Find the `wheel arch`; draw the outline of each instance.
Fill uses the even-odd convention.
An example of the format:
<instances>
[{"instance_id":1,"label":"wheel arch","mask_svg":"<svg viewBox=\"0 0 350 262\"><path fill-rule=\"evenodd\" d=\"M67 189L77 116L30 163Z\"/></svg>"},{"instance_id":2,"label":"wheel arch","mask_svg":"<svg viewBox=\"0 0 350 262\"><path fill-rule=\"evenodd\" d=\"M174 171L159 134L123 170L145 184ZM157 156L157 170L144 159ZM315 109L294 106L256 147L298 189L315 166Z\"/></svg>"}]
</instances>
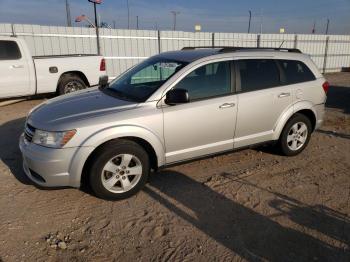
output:
<instances>
[{"instance_id":1,"label":"wheel arch","mask_svg":"<svg viewBox=\"0 0 350 262\"><path fill-rule=\"evenodd\" d=\"M143 147L150 157L150 164L152 169L156 170L160 166L164 165L165 161L165 151L162 142L152 133L144 128L132 126L124 126L119 128L118 132L110 130L105 130L93 136L83 143L88 147L94 144L94 148L85 159L85 160L81 168L75 172L80 176L80 184L83 185L87 180L88 172L87 172L91 165L91 161L95 155L98 149L105 145L107 143L114 140L120 139L124 139L132 141L138 144ZM122 132L124 131L129 128L129 132ZM141 128L142 132L139 132Z\"/></svg>"},{"instance_id":2,"label":"wheel arch","mask_svg":"<svg viewBox=\"0 0 350 262\"><path fill-rule=\"evenodd\" d=\"M313 132L316 126L317 113L313 107L312 103L307 101L303 101L294 105L286 111L280 119L275 129L273 140L278 140L281 134L284 127L292 116L298 113L304 115L310 119L312 126L312 130Z\"/></svg>"},{"instance_id":3,"label":"wheel arch","mask_svg":"<svg viewBox=\"0 0 350 262\"><path fill-rule=\"evenodd\" d=\"M60 83L64 76L69 75L73 75L77 76L84 82L87 87L91 86L90 85L90 84L86 76L83 72L76 70L74 71L67 71L62 73L59 78L57 84L56 90L58 90L59 86Z\"/></svg>"}]
</instances>

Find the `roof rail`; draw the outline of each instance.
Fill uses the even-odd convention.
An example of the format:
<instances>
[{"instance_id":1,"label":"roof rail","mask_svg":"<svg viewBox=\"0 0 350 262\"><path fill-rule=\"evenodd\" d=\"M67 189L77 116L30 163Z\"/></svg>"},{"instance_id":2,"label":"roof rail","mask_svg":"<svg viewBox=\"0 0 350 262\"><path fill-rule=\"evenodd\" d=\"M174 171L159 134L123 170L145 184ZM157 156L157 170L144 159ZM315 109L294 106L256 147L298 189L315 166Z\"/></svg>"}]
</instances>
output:
<instances>
[{"instance_id":1,"label":"roof rail","mask_svg":"<svg viewBox=\"0 0 350 262\"><path fill-rule=\"evenodd\" d=\"M293 48L287 48L261 47L241 47L223 46L198 46L194 47L183 47L182 50L186 50L205 49L219 49L219 52L232 52L244 50L250 50L254 51L263 50L284 51L295 53L302 53L299 49Z\"/></svg>"}]
</instances>

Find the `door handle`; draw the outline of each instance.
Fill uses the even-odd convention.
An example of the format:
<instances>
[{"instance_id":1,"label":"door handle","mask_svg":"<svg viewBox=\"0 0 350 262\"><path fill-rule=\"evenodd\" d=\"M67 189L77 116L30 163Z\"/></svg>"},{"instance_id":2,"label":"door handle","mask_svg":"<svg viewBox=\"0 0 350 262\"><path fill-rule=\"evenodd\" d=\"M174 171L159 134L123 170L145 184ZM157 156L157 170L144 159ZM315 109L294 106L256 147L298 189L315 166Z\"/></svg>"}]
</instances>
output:
<instances>
[{"instance_id":1,"label":"door handle","mask_svg":"<svg viewBox=\"0 0 350 262\"><path fill-rule=\"evenodd\" d=\"M220 109L229 108L235 106L235 103L225 103L219 106Z\"/></svg>"},{"instance_id":2,"label":"door handle","mask_svg":"<svg viewBox=\"0 0 350 262\"><path fill-rule=\"evenodd\" d=\"M282 93L278 95L278 98L281 98L290 96L290 93Z\"/></svg>"},{"instance_id":3,"label":"door handle","mask_svg":"<svg viewBox=\"0 0 350 262\"><path fill-rule=\"evenodd\" d=\"M10 67L11 69L24 68L24 65L11 65Z\"/></svg>"}]
</instances>

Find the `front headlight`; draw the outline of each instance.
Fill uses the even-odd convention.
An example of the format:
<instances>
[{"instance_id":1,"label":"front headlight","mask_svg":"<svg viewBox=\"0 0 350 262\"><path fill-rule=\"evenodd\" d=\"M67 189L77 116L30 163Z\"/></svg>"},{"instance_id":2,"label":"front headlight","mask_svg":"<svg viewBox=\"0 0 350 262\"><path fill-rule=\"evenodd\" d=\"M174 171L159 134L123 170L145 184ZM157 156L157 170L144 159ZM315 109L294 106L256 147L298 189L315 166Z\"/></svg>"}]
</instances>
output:
<instances>
[{"instance_id":1,"label":"front headlight","mask_svg":"<svg viewBox=\"0 0 350 262\"><path fill-rule=\"evenodd\" d=\"M60 132L50 132L37 129L36 128L32 141L33 143L44 146L56 148L61 148L76 134L76 130L72 130Z\"/></svg>"}]
</instances>

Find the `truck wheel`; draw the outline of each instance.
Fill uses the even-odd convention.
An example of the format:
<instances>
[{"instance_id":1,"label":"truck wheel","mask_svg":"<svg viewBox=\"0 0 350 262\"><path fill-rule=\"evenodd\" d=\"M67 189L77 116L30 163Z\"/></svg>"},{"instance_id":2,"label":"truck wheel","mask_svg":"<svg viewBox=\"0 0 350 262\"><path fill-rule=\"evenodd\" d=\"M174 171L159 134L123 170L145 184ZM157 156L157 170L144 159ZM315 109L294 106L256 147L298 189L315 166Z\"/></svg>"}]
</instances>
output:
<instances>
[{"instance_id":1,"label":"truck wheel","mask_svg":"<svg viewBox=\"0 0 350 262\"><path fill-rule=\"evenodd\" d=\"M279 145L281 150L283 154L289 156L293 156L298 154L304 150L308 143L310 139L312 127L310 120L305 115L301 114L295 114L287 123L284 128L281 134L279 141Z\"/></svg>"},{"instance_id":2,"label":"truck wheel","mask_svg":"<svg viewBox=\"0 0 350 262\"><path fill-rule=\"evenodd\" d=\"M57 92L58 90L58 95L61 95L66 94L80 90L86 88L86 84L84 82L79 76L72 74L67 74L62 76L59 82Z\"/></svg>"},{"instance_id":3,"label":"truck wheel","mask_svg":"<svg viewBox=\"0 0 350 262\"><path fill-rule=\"evenodd\" d=\"M121 140L110 141L97 151L93 160L90 170L89 177L90 186L97 197L111 200L128 198L141 190L147 181L150 170L149 157L146 151L138 144L132 141L119 139Z\"/></svg>"}]
</instances>

